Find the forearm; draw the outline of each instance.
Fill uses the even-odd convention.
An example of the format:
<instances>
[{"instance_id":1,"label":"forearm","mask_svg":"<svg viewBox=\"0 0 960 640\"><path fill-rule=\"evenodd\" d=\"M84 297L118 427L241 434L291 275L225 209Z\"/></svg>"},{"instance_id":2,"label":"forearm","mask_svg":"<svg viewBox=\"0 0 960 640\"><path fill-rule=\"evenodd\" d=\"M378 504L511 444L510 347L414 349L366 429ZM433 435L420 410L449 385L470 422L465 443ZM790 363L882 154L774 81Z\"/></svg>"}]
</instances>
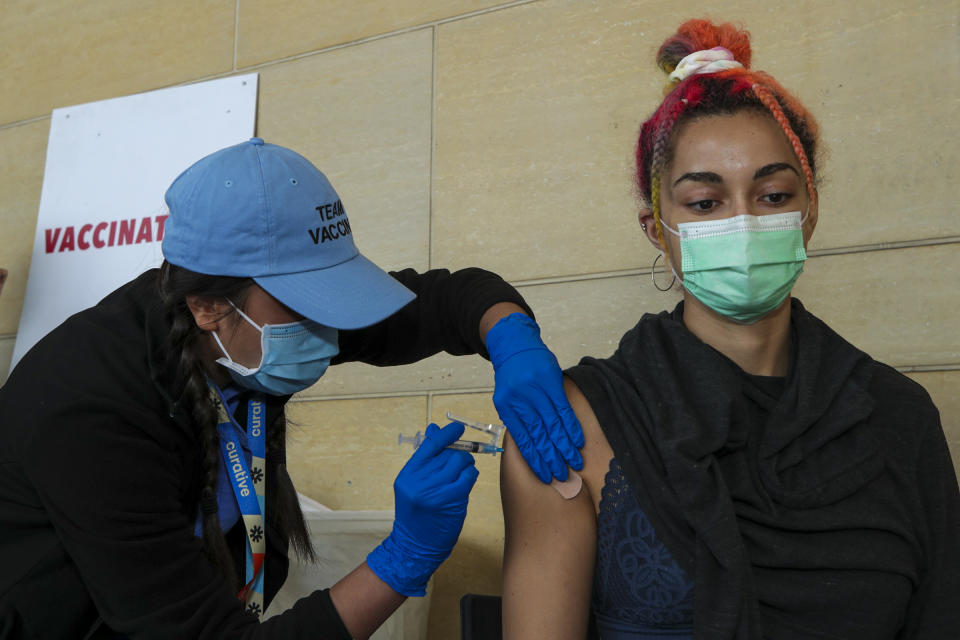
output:
<instances>
[{"instance_id":1,"label":"forearm","mask_svg":"<svg viewBox=\"0 0 960 640\"><path fill-rule=\"evenodd\" d=\"M527 314L526 310L514 303L510 302L499 302L488 308L481 318L479 325L479 331L481 339L485 341L487 333L499 320L513 313L520 313Z\"/></svg>"},{"instance_id":2,"label":"forearm","mask_svg":"<svg viewBox=\"0 0 960 640\"><path fill-rule=\"evenodd\" d=\"M330 589L330 596L344 624L354 639L366 639L406 600L406 596L399 594L379 578L364 562Z\"/></svg>"}]
</instances>

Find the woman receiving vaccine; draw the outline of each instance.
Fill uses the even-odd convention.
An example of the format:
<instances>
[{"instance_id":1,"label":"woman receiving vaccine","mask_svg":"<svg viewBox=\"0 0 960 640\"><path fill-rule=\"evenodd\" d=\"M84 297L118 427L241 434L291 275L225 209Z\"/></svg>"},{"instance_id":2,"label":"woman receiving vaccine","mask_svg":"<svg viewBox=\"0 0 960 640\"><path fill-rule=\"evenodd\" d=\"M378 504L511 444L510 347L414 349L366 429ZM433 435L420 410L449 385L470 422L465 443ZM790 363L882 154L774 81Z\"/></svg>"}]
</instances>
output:
<instances>
[{"instance_id":1,"label":"woman receiving vaccine","mask_svg":"<svg viewBox=\"0 0 960 640\"><path fill-rule=\"evenodd\" d=\"M538 483L509 445L504 456L502 489L506 524L504 571L504 629L506 638L584 639L591 614L603 640L812 638L944 640L957 637L960 620L960 495L937 410L922 387L848 343L791 295L822 209L816 186L817 125L805 108L766 72L751 70L749 34L732 26L691 19L662 45L656 62L669 75L664 100L639 130L636 175L642 201L639 227L667 266L666 288L672 280L683 286L683 300L671 311L644 315L608 359L586 358L566 372L568 394L585 430L584 492L569 502Z\"/></svg>"}]
</instances>

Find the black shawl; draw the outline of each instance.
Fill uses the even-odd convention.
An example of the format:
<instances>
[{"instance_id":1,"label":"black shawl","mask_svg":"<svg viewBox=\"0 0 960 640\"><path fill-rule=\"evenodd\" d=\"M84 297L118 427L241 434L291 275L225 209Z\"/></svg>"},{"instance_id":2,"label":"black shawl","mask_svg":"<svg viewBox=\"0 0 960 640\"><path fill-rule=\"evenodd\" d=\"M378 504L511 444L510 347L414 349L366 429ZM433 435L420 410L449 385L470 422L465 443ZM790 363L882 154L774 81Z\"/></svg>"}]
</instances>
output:
<instances>
[{"instance_id":1,"label":"black shawl","mask_svg":"<svg viewBox=\"0 0 960 640\"><path fill-rule=\"evenodd\" d=\"M935 409L920 387L853 347L793 299L791 364L782 394L774 399L728 358L689 333L682 320L683 302L671 313L647 314L623 337L615 354L606 360L587 358L566 372L588 399L630 484L662 540L695 582L695 637L699 639L894 637L908 615L910 596L921 583L930 534L917 511L917 480L912 476L923 434L939 424ZM901 397L877 400L875 375L885 381L879 386ZM903 420L914 420L916 437L905 438ZM953 479L952 506L956 523L956 483ZM892 465L890 459L902 455L907 459Z\"/></svg>"}]
</instances>

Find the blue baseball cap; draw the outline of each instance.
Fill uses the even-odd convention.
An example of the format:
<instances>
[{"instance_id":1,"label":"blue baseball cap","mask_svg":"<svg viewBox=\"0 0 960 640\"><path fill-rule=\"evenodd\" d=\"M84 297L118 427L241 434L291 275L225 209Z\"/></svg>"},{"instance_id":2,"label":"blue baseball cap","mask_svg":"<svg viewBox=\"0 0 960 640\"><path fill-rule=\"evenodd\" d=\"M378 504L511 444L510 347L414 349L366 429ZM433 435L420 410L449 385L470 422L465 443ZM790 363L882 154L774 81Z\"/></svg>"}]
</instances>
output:
<instances>
[{"instance_id":1,"label":"blue baseball cap","mask_svg":"<svg viewBox=\"0 0 960 640\"><path fill-rule=\"evenodd\" d=\"M217 151L193 164L176 178L164 196L169 209L162 245L163 256L172 264L203 274L249 277L280 302L300 314L323 325L341 329L353 329L371 325L393 314L414 299L416 295L358 252L343 204L325 176L304 157L289 149L252 138L246 142Z\"/></svg>"}]
</instances>

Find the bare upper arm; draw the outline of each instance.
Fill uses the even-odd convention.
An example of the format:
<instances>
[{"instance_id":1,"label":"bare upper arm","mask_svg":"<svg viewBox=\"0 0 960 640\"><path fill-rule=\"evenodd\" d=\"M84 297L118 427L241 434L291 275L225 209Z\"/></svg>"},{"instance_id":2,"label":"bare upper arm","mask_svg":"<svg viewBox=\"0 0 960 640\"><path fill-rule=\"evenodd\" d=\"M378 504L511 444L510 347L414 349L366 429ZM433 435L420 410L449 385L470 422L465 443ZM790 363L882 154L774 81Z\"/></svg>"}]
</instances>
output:
<instances>
[{"instance_id":1,"label":"bare upper arm","mask_svg":"<svg viewBox=\"0 0 960 640\"><path fill-rule=\"evenodd\" d=\"M501 465L501 493L505 523L503 620L505 638L549 639L584 638L586 633L592 587L596 541L596 470L602 465L598 462L609 449L586 399L571 382L566 381L567 395L584 428L587 444L583 450L585 461L584 475L585 489L573 499L565 500L550 486L540 482L528 467L512 440L507 439ZM605 464L611 456L606 454Z\"/></svg>"}]
</instances>

